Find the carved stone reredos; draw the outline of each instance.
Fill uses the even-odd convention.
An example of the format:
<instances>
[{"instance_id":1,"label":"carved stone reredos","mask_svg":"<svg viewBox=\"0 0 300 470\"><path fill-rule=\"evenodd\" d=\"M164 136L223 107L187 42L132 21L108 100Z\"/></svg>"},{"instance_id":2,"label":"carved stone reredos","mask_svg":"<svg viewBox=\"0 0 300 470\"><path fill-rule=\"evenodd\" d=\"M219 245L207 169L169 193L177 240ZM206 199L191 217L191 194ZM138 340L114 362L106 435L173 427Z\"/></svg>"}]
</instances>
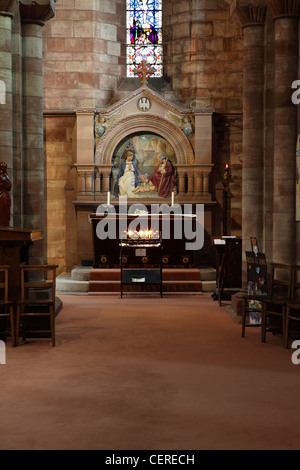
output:
<instances>
[{"instance_id":1,"label":"carved stone reredos","mask_svg":"<svg viewBox=\"0 0 300 470\"><path fill-rule=\"evenodd\" d=\"M107 164L111 164L114 151L120 141L130 135L137 132L152 132L166 139L172 146L176 156L177 164L186 164L193 165L195 158L194 159L193 139L188 138L183 131L181 126L183 118L189 117L193 126L195 114L212 114L212 109L194 110L180 108L166 100L152 90L147 87L141 87L126 98L106 109L97 110L97 114L101 117L105 118L105 131L97 143L95 154L95 163L98 165ZM149 100L151 106L145 111L141 111L138 107L139 98L145 98Z\"/></svg>"}]
</instances>

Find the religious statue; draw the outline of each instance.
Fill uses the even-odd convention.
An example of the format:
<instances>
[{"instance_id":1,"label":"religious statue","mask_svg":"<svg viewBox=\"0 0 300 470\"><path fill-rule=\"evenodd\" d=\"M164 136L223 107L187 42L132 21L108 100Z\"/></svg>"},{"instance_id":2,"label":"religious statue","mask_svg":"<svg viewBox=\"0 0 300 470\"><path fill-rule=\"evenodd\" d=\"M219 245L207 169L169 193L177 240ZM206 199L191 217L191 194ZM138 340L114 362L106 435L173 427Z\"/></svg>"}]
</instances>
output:
<instances>
[{"instance_id":1,"label":"religious statue","mask_svg":"<svg viewBox=\"0 0 300 470\"><path fill-rule=\"evenodd\" d=\"M176 190L176 184L175 177L174 172L175 174L174 168L170 160L162 153L157 155L158 164L154 173L150 176L150 180L156 188L159 197L163 197L166 198L171 196L172 192Z\"/></svg>"},{"instance_id":2,"label":"religious statue","mask_svg":"<svg viewBox=\"0 0 300 470\"><path fill-rule=\"evenodd\" d=\"M191 118L188 116L184 116L182 117L170 111L167 111L167 117L177 124L188 138L192 136L194 132L194 127Z\"/></svg>"},{"instance_id":3,"label":"religious statue","mask_svg":"<svg viewBox=\"0 0 300 470\"><path fill-rule=\"evenodd\" d=\"M96 118L95 125L95 134L97 138L101 138L104 133L106 129L106 118L103 116L98 116L98 118Z\"/></svg>"},{"instance_id":4,"label":"religious statue","mask_svg":"<svg viewBox=\"0 0 300 470\"><path fill-rule=\"evenodd\" d=\"M7 164L4 162L0 162L0 226L5 226L3 227L9 226L10 220L10 216L11 200L9 192L11 189L11 182L9 177L7 173Z\"/></svg>"},{"instance_id":5,"label":"religious statue","mask_svg":"<svg viewBox=\"0 0 300 470\"><path fill-rule=\"evenodd\" d=\"M135 197L134 191L137 187L140 181L139 173L136 165L134 151L130 149L126 149L124 153L124 159L122 162L120 170L114 186L114 191L115 197L122 196Z\"/></svg>"},{"instance_id":6,"label":"religious statue","mask_svg":"<svg viewBox=\"0 0 300 470\"><path fill-rule=\"evenodd\" d=\"M190 137L193 133L193 127L190 118L188 116L184 116L182 120L182 125L183 131L187 137Z\"/></svg>"}]
</instances>

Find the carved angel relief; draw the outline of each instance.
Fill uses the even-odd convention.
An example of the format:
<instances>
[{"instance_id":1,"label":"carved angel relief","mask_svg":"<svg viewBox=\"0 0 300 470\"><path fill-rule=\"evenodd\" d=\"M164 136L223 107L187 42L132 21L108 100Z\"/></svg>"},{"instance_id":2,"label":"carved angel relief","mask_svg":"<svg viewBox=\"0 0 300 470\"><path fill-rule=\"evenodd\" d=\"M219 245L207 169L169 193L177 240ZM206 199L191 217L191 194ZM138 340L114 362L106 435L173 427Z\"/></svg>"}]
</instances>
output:
<instances>
[{"instance_id":1,"label":"carved angel relief","mask_svg":"<svg viewBox=\"0 0 300 470\"><path fill-rule=\"evenodd\" d=\"M100 139L108 128L122 117L122 110L118 110L109 116L103 115L99 113L95 118L95 135L96 139Z\"/></svg>"},{"instance_id":2,"label":"carved angel relief","mask_svg":"<svg viewBox=\"0 0 300 470\"><path fill-rule=\"evenodd\" d=\"M174 122L177 126L181 128L181 129L188 138L192 136L194 132L194 126L191 117L186 115L184 116L180 116L176 114L169 110L168 110L166 114L169 119Z\"/></svg>"}]
</instances>

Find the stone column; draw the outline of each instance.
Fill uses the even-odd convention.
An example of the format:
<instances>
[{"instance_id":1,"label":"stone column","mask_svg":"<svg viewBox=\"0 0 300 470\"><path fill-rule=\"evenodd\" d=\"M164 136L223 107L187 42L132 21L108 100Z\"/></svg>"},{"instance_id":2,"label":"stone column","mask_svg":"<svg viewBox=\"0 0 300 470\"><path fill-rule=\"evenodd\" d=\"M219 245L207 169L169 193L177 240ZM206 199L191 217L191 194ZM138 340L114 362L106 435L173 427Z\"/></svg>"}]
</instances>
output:
<instances>
[{"instance_id":1,"label":"stone column","mask_svg":"<svg viewBox=\"0 0 300 470\"><path fill-rule=\"evenodd\" d=\"M177 166L178 172L178 191L180 195L181 196L185 195L186 190L185 183L186 173L184 168L184 170L178 169L178 167Z\"/></svg>"},{"instance_id":2,"label":"stone column","mask_svg":"<svg viewBox=\"0 0 300 470\"><path fill-rule=\"evenodd\" d=\"M77 172L80 181L79 186L80 190L78 196L89 196L89 199L91 199L91 196L94 196L94 184L95 172L94 165L90 165L76 164Z\"/></svg>"},{"instance_id":3,"label":"stone column","mask_svg":"<svg viewBox=\"0 0 300 470\"><path fill-rule=\"evenodd\" d=\"M44 167L43 144L43 95L42 72L42 29L40 24L35 23L25 22L22 26L23 50L23 126L24 132L23 137L24 159L23 172L24 182L24 225L28 228L40 228L44 227ZM42 261L42 248L34 250L37 263Z\"/></svg>"},{"instance_id":4,"label":"stone column","mask_svg":"<svg viewBox=\"0 0 300 470\"><path fill-rule=\"evenodd\" d=\"M24 152L23 156L24 206L24 226L28 228L44 229L44 166L43 143L43 90L42 67L42 27L46 21L54 16L54 3L50 0L37 0L33 3L24 0L20 0L20 13L22 26L23 80L23 146ZM43 243L35 243L32 248L30 262L43 263ZM46 235L44 231L44 243L46 244Z\"/></svg>"},{"instance_id":5,"label":"stone column","mask_svg":"<svg viewBox=\"0 0 300 470\"><path fill-rule=\"evenodd\" d=\"M273 262L295 263L296 244L295 203L295 161L297 137L297 107L291 102L291 85L298 77L298 26L300 6L300 0L292 1L270 0L268 1L275 25L275 48L274 95L274 179L273 202Z\"/></svg>"},{"instance_id":6,"label":"stone column","mask_svg":"<svg viewBox=\"0 0 300 470\"><path fill-rule=\"evenodd\" d=\"M273 177L274 155L274 95L275 91L274 82L274 22L268 9L265 30L265 106L264 139L265 143L264 148L264 242L260 250L264 250L268 262L273 261L273 188L274 184Z\"/></svg>"},{"instance_id":7,"label":"stone column","mask_svg":"<svg viewBox=\"0 0 300 470\"><path fill-rule=\"evenodd\" d=\"M12 23L12 58L13 80L13 183L12 190L13 206L11 224L16 227L24 227L23 214L24 216L23 203L23 128L23 108L22 61L22 48L21 25L18 17ZM15 15L19 15L17 11Z\"/></svg>"},{"instance_id":8,"label":"stone column","mask_svg":"<svg viewBox=\"0 0 300 470\"><path fill-rule=\"evenodd\" d=\"M192 170L193 171L188 171L188 196L190 196L192 197L194 193L194 171Z\"/></svg>"},{"instance_id":9,"label":"stone column","mask_svg":"<svg viewBox=\"0 0 300 470\"><path fill-rule=\"evenodd\" d=\"M99 196L101 193L101 176L97 170L95 173L95 184L94 186L95 196Z\"/></svg>"},{"instance_id":10,"label":"stone column","mask_svg":"<svg viewBox=\"0 0 300 470\"><path fill-rule=\"evenodd\" d=\"M242 218L243 258L245 251L250 249L250 237L253 236L257 238L260 248L263 240L263 177L264 117L263 110L264 106L264 30L266 11L266 6L256 4L259 2L254 2L242 0L236 0L234 14L243 29L244 43L243 88L243 159L242 182L243 186L242 197ZM246 262L243 261L243 283L246 283Z\"/></svg>"},{"instance_id":11,"label":"stone column","mask_svg":"<svg viewBox=\"0 0 300 470\"><path fill-rule=\"evenodd\" d=\"M195 169L194 176L194 188L195 196L201 196L203 192L203 175L201 170Z\"/></svg>"},{"instance_id":12,"label":"stone column","mask_svg":"<svg viewBox=\"0 0 300 470\"><path fill-rule=\"evenodd\" d=\"M110 187L111 169L111 165L101 165L101 167L99 167L99 172L103 173L102 174L103 180L103 186L102 190L105 195L105 197L107 196L107 192L110 192ZM111 196L113 196L112 194Z\"/></svg>"},{"instance_id":13,"label":"stone column","mask_svg":"<svg viewBox=\"0 0 300 470\"><path fill-rule=\"evenodd\" d=\"M1 87L0 116L0 149L1 161L6 161L8 168L8 174L12 177L11 173L13 166L13 115L12 92L12 21L13 15L11 11L13 0L0 0L0 75Z\"/></svg>"}]
</instances>

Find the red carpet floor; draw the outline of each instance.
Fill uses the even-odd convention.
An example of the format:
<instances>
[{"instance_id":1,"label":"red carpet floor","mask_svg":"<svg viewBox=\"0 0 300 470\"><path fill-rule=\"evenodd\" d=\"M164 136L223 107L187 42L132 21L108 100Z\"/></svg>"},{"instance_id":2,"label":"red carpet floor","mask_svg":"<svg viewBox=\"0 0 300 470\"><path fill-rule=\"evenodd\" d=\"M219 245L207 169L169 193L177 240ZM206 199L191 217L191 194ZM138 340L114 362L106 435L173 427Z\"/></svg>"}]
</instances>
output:
<instances>
[{"instance_id":1,"label":"red carpet floor","mask_svg":"<svg viewBox=\"0 0 300 470\"><path fill-rule=\"evenodd\" d=\"M158 296L127 297L95 296L60 296L64 306L56 321L57 346L52 349L49 340L30 340L13 349L9 341L6 346L6 364L0 365L1 389L0 411L1 415L0 438L0 450L27 450L67 449L86 450L131 450L300 449L300 412L299 407L300 367L291 362L292 350L284 350L280 337L269 335L266 344L261 343L259 329L247 329L245 338L241 338L241 326L233 322L226 310L226 306L221 307L208 296L170 296L162 299Z\"/></svg>"}]
</instances>

